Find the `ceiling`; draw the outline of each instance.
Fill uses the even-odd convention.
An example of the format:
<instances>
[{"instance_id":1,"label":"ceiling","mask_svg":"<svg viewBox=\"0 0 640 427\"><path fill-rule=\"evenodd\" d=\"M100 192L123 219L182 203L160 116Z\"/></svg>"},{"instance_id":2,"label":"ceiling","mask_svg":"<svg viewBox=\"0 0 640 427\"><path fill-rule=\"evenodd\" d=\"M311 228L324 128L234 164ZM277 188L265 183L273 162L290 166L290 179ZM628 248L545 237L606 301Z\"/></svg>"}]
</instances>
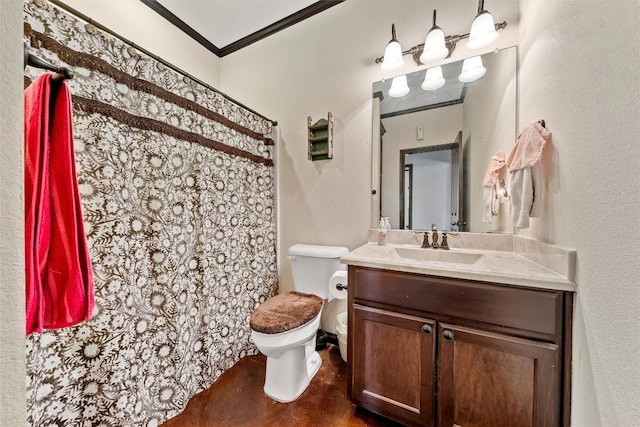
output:
<instances>
[{"instance_id":1,"label":"ceiling","mask_svg":"<svg viewBox=\"0 0 640 427\"><path fill-rule=\"evenodd\" d=\"M221 57L238 50L340 3L344 0L199 0L139 0L164 17L213 53Z\"/></svg>"}]
</instances>

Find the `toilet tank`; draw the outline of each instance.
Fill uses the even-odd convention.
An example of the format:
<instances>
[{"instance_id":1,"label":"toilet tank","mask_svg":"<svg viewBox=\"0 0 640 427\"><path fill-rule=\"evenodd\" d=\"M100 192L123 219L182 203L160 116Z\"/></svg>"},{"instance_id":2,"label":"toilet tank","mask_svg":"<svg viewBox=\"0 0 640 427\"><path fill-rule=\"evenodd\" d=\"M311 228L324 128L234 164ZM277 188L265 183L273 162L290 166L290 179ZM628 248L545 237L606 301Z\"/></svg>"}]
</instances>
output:
<instances>
[{"instance_id":1,"label":"toilet tank","mask_svg":"<svg viewBox=\"0 0 640 427\"><path fill-rule=\"evenodd\" d=\"M330 277L338 270L346 270L346 265L339 262L341 256L346 255L349 251L346 247L332 246L326 246L302 244L297 244L290 247L288 251L288 256L290 260L295 290L301 292L314 294L319 296L324 299L328 299L328 287Z\"/></svg>"}]
</instances>

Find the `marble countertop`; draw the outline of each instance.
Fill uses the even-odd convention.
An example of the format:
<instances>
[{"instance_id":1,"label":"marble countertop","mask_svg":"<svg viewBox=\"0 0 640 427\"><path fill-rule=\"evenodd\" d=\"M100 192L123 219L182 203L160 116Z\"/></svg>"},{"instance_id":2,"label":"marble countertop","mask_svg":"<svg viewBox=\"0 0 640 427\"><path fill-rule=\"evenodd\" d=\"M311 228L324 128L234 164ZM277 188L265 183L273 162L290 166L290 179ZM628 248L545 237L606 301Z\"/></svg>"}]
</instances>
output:
<instances>
[{"instance_id":1,"label":"marble countertop","mask_svg":"<svg viewBox=\"0 0 640 427\"><path fill-rule=\"evenodd\" d=\"M396 243L407 239L392 239L393 243L381 246L373 242L365 244L342 257L341 262L345 264L429 275L491 282L504 284L575 292L577 289L573 277L573 264L575 264L575 251L558 248L543 244L539 245L526 239L523 243L513 236L508 236L507 239L514 239L512 245L501 245L499 250L488 249L493 245L482 244L483 248L453 248L447 251L441 249L421 248L418 244ZM477 261L465 263L430 260L419 260L402 257L397 253L407 249L414 254L420 255L420 251L430 251L434 254L425 254L427 258L438 256L435 252L448 252L447 257L454 258L459 255L465 258L469 254L479 254ZM534 252L536 256L527 256Z\"/></svg>"}]
</instances>

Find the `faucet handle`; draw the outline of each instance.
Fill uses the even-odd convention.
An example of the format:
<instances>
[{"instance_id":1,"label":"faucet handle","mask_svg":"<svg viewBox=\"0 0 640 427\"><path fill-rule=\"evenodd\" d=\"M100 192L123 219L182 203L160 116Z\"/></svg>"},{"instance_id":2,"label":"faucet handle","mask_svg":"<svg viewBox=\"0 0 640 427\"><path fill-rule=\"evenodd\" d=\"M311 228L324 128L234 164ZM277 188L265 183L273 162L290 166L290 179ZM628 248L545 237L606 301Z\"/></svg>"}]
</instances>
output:
<instances>
[{"instance_id":1,"label":"faucet handle","mask_svg":"<svg viewBox=\"0 0 640 427\"><path fill-rule=\"evenodd\" d=\"M447 233L448 232L444 231L442 233L442 242L440 247L445 250L449 250L449 248L447 240Z\"/></svg>"},{"instance_id":2,"label":"faucet handle","mask_svg":"<svg viewBox=\"0 0 640 427\"><path fill-rule=\"evenodd\" d=\"M428 248L430 245L428 239L428 233L426 232L424 232L423 242L422 243L421 248Z\"/></svg>"}]
</instances>

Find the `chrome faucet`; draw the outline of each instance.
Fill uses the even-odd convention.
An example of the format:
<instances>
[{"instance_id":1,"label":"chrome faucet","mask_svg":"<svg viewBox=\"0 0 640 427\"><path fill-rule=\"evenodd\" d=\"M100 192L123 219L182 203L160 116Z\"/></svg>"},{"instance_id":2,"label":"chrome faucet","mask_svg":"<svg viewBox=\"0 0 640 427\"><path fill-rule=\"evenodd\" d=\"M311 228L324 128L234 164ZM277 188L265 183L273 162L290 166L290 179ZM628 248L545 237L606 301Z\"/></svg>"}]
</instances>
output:
<instances>
[{"instance_id":1,"label":"chrome faucet","mask_svg":"<svg viewBox=\"0 0 640 427\"><path fill-rule=\"evenodd\" d=\"M432 242L431 246L435 249L439 248L438 239L438 233L437 228L435 224L432 224Z\"/></svg>"},{"instance_id":2,"label":"chrome faucet","mask_svg":"<svg viewBox=\"0 0 640 427\"><path fill-rule=\"evenodd\" d=\"M447 232L442 230L442 242L438 244L438 232L436 224L432 224L432 229L431 234L432 240L431 245L429 245L428 238L428 232L425 232L423 242L421 247L424 248L430 247L434 249L441 249L446 250L450 249L448 245L447 236Z\"/></svg>"}]
</instances>

